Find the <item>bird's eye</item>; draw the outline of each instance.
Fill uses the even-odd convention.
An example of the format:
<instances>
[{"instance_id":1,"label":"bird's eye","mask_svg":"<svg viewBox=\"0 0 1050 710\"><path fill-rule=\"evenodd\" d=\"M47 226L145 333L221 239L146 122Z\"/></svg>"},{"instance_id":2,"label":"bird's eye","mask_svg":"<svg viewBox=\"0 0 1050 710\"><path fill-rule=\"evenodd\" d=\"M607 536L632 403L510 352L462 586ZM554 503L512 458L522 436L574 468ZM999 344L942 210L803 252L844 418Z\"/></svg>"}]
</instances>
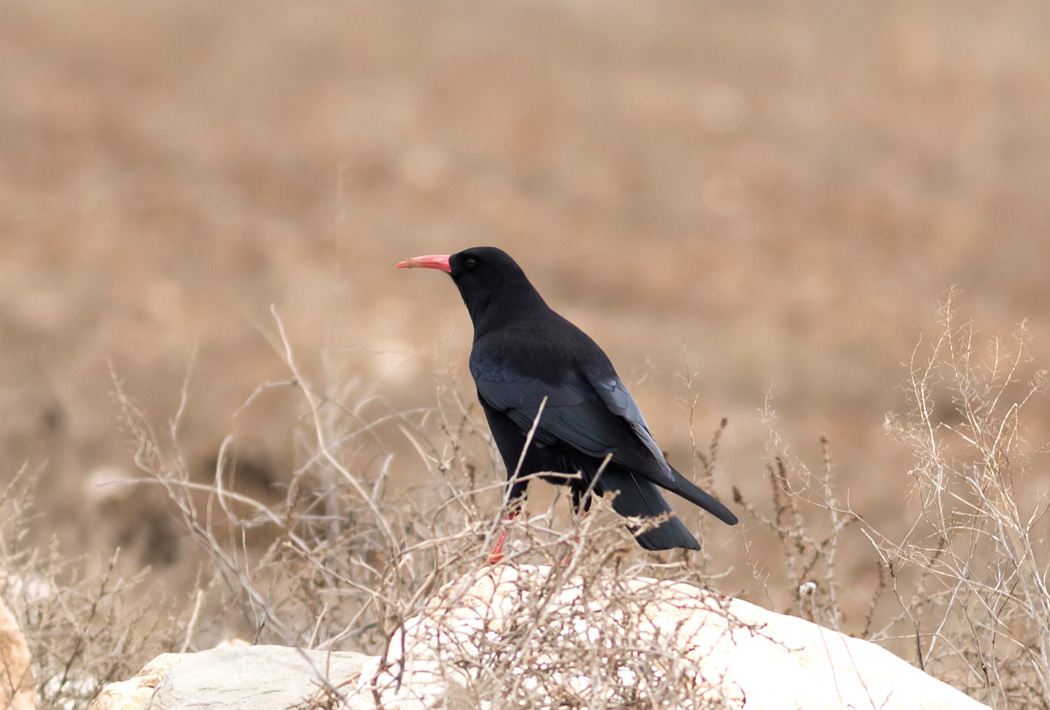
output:
<instances>
[{"instance_id":1,"label":"bird's eye","mask_svg":"<svg viewBox=\"0 0 1050 710\"><path fill-rule=\"evenodd\" d=\"M467 269L471 269L475 268L477 264L477 260L473 257L467 257L464 261L464 265Z\"/></svg>"}]
</instances>

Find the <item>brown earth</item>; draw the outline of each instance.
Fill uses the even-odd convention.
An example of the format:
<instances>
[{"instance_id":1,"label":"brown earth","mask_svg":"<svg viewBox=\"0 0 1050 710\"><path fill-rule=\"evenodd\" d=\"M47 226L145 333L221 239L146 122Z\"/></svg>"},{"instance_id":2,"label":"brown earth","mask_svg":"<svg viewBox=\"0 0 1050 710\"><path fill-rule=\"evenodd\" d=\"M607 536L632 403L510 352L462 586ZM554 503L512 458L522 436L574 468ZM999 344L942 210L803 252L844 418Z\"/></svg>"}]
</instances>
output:
<instances>
[{"instance_id":1,"label":"brown earth","mask_svg":"<svg viewBox=\"0 0 1050 710\"><path fill-rule=\"evenodd\" d=\"M432 406L448 381L472 397L465 365L471 327L454 287L440 274L395 271L400 258L494 243L516 256L551 303L603 343L674 462L690 458L688 398L699 395L693 428L702 441L728 416L716 489L725 498L732 482L757 501L764 496L768 436L760 412L770 391L779 429L794 453L813 460L825 433L854 509L891 531L908 519L909 458L882 428L886 412L904 408L904 366L920 336L937 334L938 303L954 283L962 289L959 310L986 334L1009 334L1027 318L1036 366L1050 360L1050 4L1012 0L706 3L552 2L77 3L1 1L0 22L0 480L27 466L42 473L40 536L56 534L70 551L132 547L142 562L179 567L179 541L164 517L164 496L142 495L115 512L93 504L84 491L90 476L132 474L131 443L119 420L110 368L161 431L176 411L187 371L189 398L180 429L181 447L203 477L227 433L261 484L284 481L301 457L293 433L301 408L297 394L273 388L242 406L260 384L291 377L273 343L275 304L298 358L320 386L353 384L359 397L393 410ZM749 531L716 533L721 555L738 556ZM852 573L873 573L865 558Z\"/></svg>"}]
</instances>

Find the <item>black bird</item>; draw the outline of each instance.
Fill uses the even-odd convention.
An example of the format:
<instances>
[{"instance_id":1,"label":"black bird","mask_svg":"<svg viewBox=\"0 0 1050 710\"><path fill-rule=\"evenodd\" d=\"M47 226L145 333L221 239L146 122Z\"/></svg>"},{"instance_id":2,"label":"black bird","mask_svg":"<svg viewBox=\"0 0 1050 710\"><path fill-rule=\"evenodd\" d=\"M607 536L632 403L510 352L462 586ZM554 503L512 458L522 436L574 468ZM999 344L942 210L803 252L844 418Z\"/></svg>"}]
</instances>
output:
<instances>
[{"instance_id":1,"label":"black bird","mask_svg":"<svg viewBox=\"0 0 1050 710\"><path fill-rule=\"evenodd\" d=\"M738 522L733 513L670 466L655 441L637 405L604 352L589 336L550 308L511 257L495 247L475 247L450 255L421 256L400 262L397 268L430 268L448 272L459 289L473 323L474 337L469 364L490 429L506 466L511 486L508 496L512 518L525 497L530 473L580 474L576 476L543 476L550 482L570 485L575 512L589 509L588 490L600 494L617 492L611 505L622 516L653 517L673 512L658 487L675 493L731 525ZM671 517L653 529L631 530L644 549L659 550L675 548L700 549L699 544L678 517ZM502 560L503 531L492 554L491 562Z\"/></svg>"}]
</instances>

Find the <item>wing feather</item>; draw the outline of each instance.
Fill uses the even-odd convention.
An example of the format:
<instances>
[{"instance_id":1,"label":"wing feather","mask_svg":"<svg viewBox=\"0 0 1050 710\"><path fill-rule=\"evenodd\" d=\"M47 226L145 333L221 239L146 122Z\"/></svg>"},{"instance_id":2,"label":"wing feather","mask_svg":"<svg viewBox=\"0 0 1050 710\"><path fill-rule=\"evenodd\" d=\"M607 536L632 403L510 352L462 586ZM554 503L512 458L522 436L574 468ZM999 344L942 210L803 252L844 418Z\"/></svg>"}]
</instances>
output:
<instances>
[{"instance_id":1,"label":"wing feather","mask_svg":"<svg viewBox=\"0 0 1050 710\"><path fill-rule=\"evenodd\" d=\"M636 403L615 373L604 376L571 370L562 382L554 384L500 366L475 353L471 355L470 365L480 398L489 406L505 414L526 432L532 427L543 399L547 398L534 439L543 444L561 443L598 459L612 454L615 461L662 485L672 485L674 481L670 469L655 442Z\"/></svg>"}]
</instances>

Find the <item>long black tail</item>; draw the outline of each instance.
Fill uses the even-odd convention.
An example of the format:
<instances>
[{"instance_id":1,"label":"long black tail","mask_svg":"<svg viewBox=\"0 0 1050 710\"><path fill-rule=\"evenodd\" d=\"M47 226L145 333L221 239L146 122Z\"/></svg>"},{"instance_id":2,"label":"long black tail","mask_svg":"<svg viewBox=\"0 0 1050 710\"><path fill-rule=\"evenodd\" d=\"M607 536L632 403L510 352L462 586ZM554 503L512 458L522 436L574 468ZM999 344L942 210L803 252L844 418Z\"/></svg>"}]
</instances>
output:
<instances>
[{"instance_id":1,"label":"long black tail","mask_svg":"<svg viewBox=\"0 0 1050 710\"><path fill-rule=\"evenodd\" d=\"M675 487L665 486L666 489L684 498L710 513L728 525L735 525L738 521L737 517L722 504L712 496L696 486L671 466L671 471L675 481Z\"/></svg>"},{"instance_id":2,"label":"long black tail","mask_svg":"<svg viewBox=\"0 0 1050 710\"><path fill-rule=\"evenodd\" d=\"M613 464L606 467L599 479L597 486L598 492L617 492L612 502L614 510L622 516L653 517L671 513L671 508L655 484ZM639 533L635 527L629 526L639 544L644 548L650 550L662 550L676 548L699 550L701 546L678 517L672 517L656 527Z\"/></svg>"}]
</instances>

